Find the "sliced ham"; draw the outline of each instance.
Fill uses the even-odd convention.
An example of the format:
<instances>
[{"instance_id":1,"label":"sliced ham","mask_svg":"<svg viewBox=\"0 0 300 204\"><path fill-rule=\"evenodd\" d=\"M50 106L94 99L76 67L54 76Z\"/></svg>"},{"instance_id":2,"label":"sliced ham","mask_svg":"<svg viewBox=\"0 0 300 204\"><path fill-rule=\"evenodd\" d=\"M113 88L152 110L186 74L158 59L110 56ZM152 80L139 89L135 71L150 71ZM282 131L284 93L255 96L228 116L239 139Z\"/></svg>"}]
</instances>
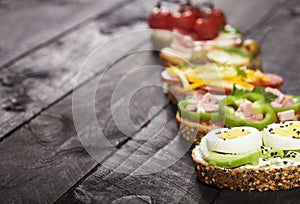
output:
<instances>
[{"instance_id":1,"label":"sliced ham","mask_svg":"<svg viewBox=\"0 0 300 204\"><path fill-rule=\"evenodd\" d=\"M219 102L219 101L215 96L208 92L209 93L207 93L202 97L201 102L204 103L218 104Z\"/></svg>"},{"instance_id":2,"label":"sliced ham","mask_svg":"<svg viewBox=\"0 0 300 204\"><path fill-rule=\"evenodd\" d=\"M273 94L277 96L277 98L272 101L271 104L272 106L276 108L277 107L287 107L295 105L295 101L289 96L284 95L284 94L277 89L268 87L264 89L266 90L264 91L266 91Z\"/></svg>"},{"instance_id":3,"label":"sliced ham","mask_svg":"<svg viewBox=\"0 0 300 204\"><path fill-rule=\"evenodd\" d=\"M212 113L217 112L219 108L218 105L220 101L217 97L210 93L205 93L200 100L199 99L198 105L203 108L206 113Z\"/></svg>"},{"instance_id":4,"label":"sliced ham","mask_svg":"<svg viewBox=\"0 0 300 204\"><path fill-rule=\"evenodd\" d=\"M295 105L295 100L294 102L293 98L289 97L285 97L285 98L282 103L283 107L287 107Z\"/></svg>"},{"instance_id":5,"label":"sliced ham","mask_svg":"<svg viewBox=\"0 0 300 204\"><path fill-rule=\"evenodd\" d=\"M246 99L242 101L239 107L235 113L235 116L241 118L243 117L244 118L250 121L258 121L263 119L264 117L264 115L262 114L254 114L252 110L252 102Z\"/></svg>"},{"instance_id":6,"label":"sliced ham","mask_svg":"<svg viewBox=\"0 0 300 204\"><path fill-rule=\"evenodd\" d=\"M278 120L282 122L285 121L294 120L295 114L294 110L288 110L286 111L285 111L277 113Z\"/></svg>"},{"instance_id":7,"label":"sliced ham","mask_svg":"<svg viewBox=\"0 0 300 204\"><path fill-rule=\"evenodd\" d=\"M282 95L280 96L279 96L275 99L273 100L275 103L282 104L285 99L285 97L286 96Z\"/></svg>"},{"instance_id":8,"label":"sliced ham","mask_svg":"<svg viewBox=\"0 0 300 204\"><path fill-rule=\"evenodd\" d=\"M218 105L218 104L207 103L203 103L202 106L204 109L206 113L212 113L217 112L219 108Z\"/></svg>"},{"instance_id":9,"label":"sliced ham","mask_svg":"<svg viewBox=\"0 0 300 204\"><path fill-rule=\"evenodd\" d=\"M275 95L279 97L285 95L277 89L268 87L264 89L266 90L264 91L266 91Z\"/></svg>"},{"instance_id":10,"label":"sliced ham","mask_svg":"<svg viewBox=\"0 0 300 204\"><path fill-rule=\"evenodd\" d=\"M272 101L271 104L272 107L276 108L283 107L283 105L279 103Z\"/></svg>"},{"instance_id":11,"label":"sliced ham","mask_svg":"<svg viewBox=\"0 0 300 204\"><path fill-rule=\"evenodd\" d=\"M196 112L197 110L197 106L193 104L188 104L185 108L186 110L192 112Z\"/></svg>"},{"instance_id":12,"label":"sliced ham","mask_svg":"<svg viewBox=\"0 0 300 204\"><path fill-rule=\"evenodd\" d=\"M164 70L163 72L162 70L161 77L162 81L167 82L169 84L176 84L181 85L181 83L180 79L176 76L172 76L170 72L166 70Z\"/></svg>"},{"instance_id":13,"label":"sliced ham","mask_svg":"<svg viewBox=\"0 0 300 204\"><path fill-rule=\"evenodd\" d=\"M258 121L263 119L264 117L264 115L262 114L253 114L252 116L245 118L251 121Z\"/></svg>"},{"instance_id":14,"label":"sliced ham","mask_svg":"<svg viewBox=\"0 0 300 204\"><path fill-rule=\"evenodd\" d=\"M265 87L279 88L283 83L283 81L282 77L279 76L275 74L265 73L264 72L264 76L270 80L266 81L257 81L252 83L254 86Z\"/></svg>"},{"instance_id":15,"label":"sliced ham","mask_svg":"<svg viewBox=\"0 0 300 204\"><path fill-rule=\"evenodd\" d=\"M242 113L246 118L249 117L253 115L252 106L252 102L246 99L242 101L237 111L237 113Z\"/></svg>"}]
</instances>

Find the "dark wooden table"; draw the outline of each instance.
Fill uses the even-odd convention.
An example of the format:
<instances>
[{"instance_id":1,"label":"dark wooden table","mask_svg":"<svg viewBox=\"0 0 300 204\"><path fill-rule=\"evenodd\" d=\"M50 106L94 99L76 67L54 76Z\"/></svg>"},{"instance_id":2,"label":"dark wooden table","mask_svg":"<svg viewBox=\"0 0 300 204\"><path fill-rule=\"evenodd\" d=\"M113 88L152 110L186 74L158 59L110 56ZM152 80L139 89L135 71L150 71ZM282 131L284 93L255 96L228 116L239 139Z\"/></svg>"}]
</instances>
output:
<instances>
[{"instance_id":1,"label":"dark wooden table","mask_svg":"<svg viewBox=\"0 0 300 204\"><path fill-rule=\"evenodd\" d=\"M123 77L138 67L160 65L157 53L144 50L152 47L150 41L141 34L122 41L122 49L107 49L105 55L75 82L75 77L83 62L94 49L113 37L125 33L146 28L146 15L156 2L137 0L107 0L103 1L89 0L57 0L53 1L29 0L0 0L0 91L1 95L0 124L0 203L187 203L299 203L300 188L282 192L235 192L228 190L222 190L202 184L196 180L192 162L189 151L167 168L155 173L138 175L134 172L143 167L152 168L156 160L163 159L179 151L180 145L164 151L171 143L178 140L176 123L174 116L177 108L170 104L159 87L159 68L146 69L144 74L132 77L139 87L145 84L155 84L138 90L131 99L129 107L124 102L126 94L112 98L114 90ZM261 41L264 70L282 75L285 81L283 91L299 95L300 61L300 2L296 0L270 0L258 1L219 0L215 3L226 11L229 22L240 29L246 37ZM72 109L72 90L76 83L76 93L81 96L76 102L76 109L85 108L91 94L95 95L95 113L104 134L112 145L104 151L108 154L99 161L92 158L80 142L78 135L85 137L93 136L96 126L86 118L83 110L82 121L86 122L75 131ZM121 120L125 110L130 110L130 119L136 128L128 128L126 135L118 129L111 111L111 106L119 111ZM99 76L103 76L100 87L95 94L91 88L98 84ZM161 109L151 109L158 105ZM118 171L121 167L127 171Z\"/></svg>"}]
</instances>

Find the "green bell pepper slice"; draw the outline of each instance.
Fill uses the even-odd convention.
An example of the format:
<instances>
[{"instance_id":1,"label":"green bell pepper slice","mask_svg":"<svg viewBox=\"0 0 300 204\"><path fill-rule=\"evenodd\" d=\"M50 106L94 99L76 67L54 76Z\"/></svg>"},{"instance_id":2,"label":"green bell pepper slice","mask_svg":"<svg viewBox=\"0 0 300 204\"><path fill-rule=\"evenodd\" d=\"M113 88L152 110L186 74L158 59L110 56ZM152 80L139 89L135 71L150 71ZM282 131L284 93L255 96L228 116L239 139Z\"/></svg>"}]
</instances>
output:
<instances>
[{"instance_id":1,"label":"green bell pepper slice","mask_svg":"<svg viewBox=\"0 0 300 204\"><path fill-rule=\"evenodd\" d=\"M187 105L191 104L193 105L197 105L197 101L186 98L185 100L181 100L178 104L178 111L180 115L181 118L191 121L195 122L206 121L210 121L215 122L220 121L220 116L218 112L214 113L208 113L200 111L194 112L193 112L186 110Z\"/></svg>"},{"instance_id":2,"label":"green bell pepper slice","mask_svg":"<svg viewBox=\"0 0 300 204\"><path fill-rule=\"evenodd\" d=\"M291 98L295 101L295 105L291 106L283 107L273 107L276 113L285 111L290 110L292 110L292 108L295 112L296 115L297 113L300 109L300 98L299 96L291 95L286 95L291 97L293 97Z\"/></svg>"},{"instance_id":3,"label":"green bell pepper slice","mask_svg":"<svg viewBox=\"0 0 300 204\"><path fill-rule=\"evenodd\" d=\"M224 117L224 121L225 125L230 127L243 126L249 126L259 129L257 130L261 130L266 126L272 123L276 122L276 114L274 110L270 104L266 103L265 102L264 98L261 94L253 93L247 93L237 96L228 96L221 101L219 107L219 111L220 115ZM245 118L237 117L234 114L244 99L247 99L253 103L252 105L252 109L255 114L259 114L260 113L264 115L264 119L257 121L250 121Z\"/></svg>"}]
</instances>

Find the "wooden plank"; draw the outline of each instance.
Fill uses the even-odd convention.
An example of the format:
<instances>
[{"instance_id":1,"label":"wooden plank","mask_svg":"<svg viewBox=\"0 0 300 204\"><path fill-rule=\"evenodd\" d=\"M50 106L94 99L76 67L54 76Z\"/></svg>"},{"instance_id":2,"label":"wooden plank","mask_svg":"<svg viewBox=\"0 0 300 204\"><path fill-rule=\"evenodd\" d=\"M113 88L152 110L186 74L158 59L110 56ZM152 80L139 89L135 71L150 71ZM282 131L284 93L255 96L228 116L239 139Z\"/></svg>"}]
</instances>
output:
<instances>
[{"instance_id":1,"label":"wooden plank","mask_svg":"<svg viewBox=\"0 0 300 204\"><path fill-rule=\"evenodd\" d=\"M127 22L128 27L119 27L116 22L115 14L106 17L107 21L98 20L92 22L68 35L61 38L56 42L42 49L38 50L30 55L16 62L8 68L0 72L2 80L1 87L4 88L0 90L2 103L16 97L19 98L25 96L27 100L24 102L27 110L19 112L8 111L1 109L0 112L1 116L0 137L1 138L43 110L71 91L74 85L74 78L87 56L98 46L108 40L112 37L124 32L145 28L145 24L134 19L144 18L146 8L153 5L149 4L130 4L115 12L125 15L123 19L117 19L122 22ZM80 78L81 83L97 74L105 69L112 58L123 54L136 47L139 43L144 42L147 36L137 35L133 43L129 38L125 38L119 45L122 49L115 47L107 51L106 56L110 56L110 58L102 57L96 66ZM99 28L104 30L109 29L112 33L110 36L99 32ZM20 83L25 93L19 94ZM29 73L35 77L27 77ZM134 12L138 7L140 12ZM132 16L127 15L131 12ZM39 74L44 77L38 77Z\"/></svg>"},{"instance_id":2,"label":"wooden plank","mask_svg":"<svg viewBox=\"0 0 300 204\"><path fill-rule=\"evenodd\" d=\"M176 202L183 203L199 203L200 199L204 203L209 203L213 201L217 194L218 190L199 183L196 179L192 160L191 160L189 148L191 143L185 142L180 136L176 136L178 132L173 106L168 106L165 110L152 120L141 132L136 134L133 138L121 147L119 151L102 164L100 168L89 177L73 191L68 193L60 202L65 203L74 203L93 198L97 198L104 194L108 200L112 200L119 196L138 195L150 197L152 203L172 203ZM163 167L164 162L174 159L173 157L181 148L185 151L184 155L167 168ZM118 192L110 192L111 187L123 189L127 191L125 195ZM161 124L165 119L166 114L168 120L162 131L157 128L157 124ZM152 173L146 171L145 174L140 174L143 168L152 168ZM157 171L158 169L153 169L160 166L163 170ZM109 182L111 186L100 184ZM76 192L80 191L80 197ZM104 193L109 192L109 194Z\"/></svg>"},{"instance_id":3,"label":"wooden plank","mask_svg":"<svg viewBox=\"0 0 300 204\"><path fill-rule=\"evenodd\" d=\"M1 186L0 191L1 201L6 202L25 202L50 203L56 200L86 174L92 170L97 163L94 159L89 156L80 142L75 131L72 113L72 98L70 94L69 96L35 118L27 125L14 133L9 137L0 143L0 162L2 167L0 173L0 180ZM115 151L115 147L127 140L130 135L124 135L116 126L107 105L110 105L112 94L118 82L125 74L136 67L159 64L157 57L153 57L153 52L130 56L126 57L115 64L111 73L103 77L103 87L107 91L96 95L97 104L95 105L98 120L104 129L105 135L112 144L107 154ZM134 124L140 128L149 122L148 112L153 105L158 106L165 106L168 102L160 89L150 87L147 91L147 94L157 96L146 101L143 101L145 91L138 94L131 99L134 100L131 113ZM97 82L96 78L78 89L78 93L82 93L81 102L76 104L85 108L86 100L86 95ZM159 75L161 70L148 68L149 81L153 82L160 83ZM85 121L86 127L79 130L78 135L92 136L96 133L89 131L94 129L93 124ZM113 106L119 106L125 109L124 104L118 102L125 96L121 98L116 98ZM142 86L147 80L137 82Z\"/></svg>"},{"instance_id":4,"label":"wooden plank","mask_svg":"<svg viewBox=\"0 0 300 204\"><path fill-rule=\"evenodd\" d=\"M26 103L25 105L26 111L16 112L9 112L4 110L0 110L1 117L0 134L0 139L14 129L36 115L44 109L50 106L67 93L71 91L74 81L74 77L77 73L83 61L95 47L121 32L146 28L144 22L147 14L154 2L150 2L144 3L141 1L124 7L105 17L105 22L101 19L91 22L70 34L59 39L54 43L42 49L38 50L26 57L16 62L7 69L1 71L2 87L0 91L3 104L8 101L8 106L14 98L25 98ZM86 80L102 70L108 63L103 59L94 70L80 78L82 81ZM124 42L123 47L129 50L144 39L135 39L134 43L130 42ZM21 82L24 91L20 95L19 86ZM228 12L229 19L232 19L233 12ZM33 73L34 77L24 77L29 73ZM112 50L112 54L107 53L107 55L115 55L119 54ZM251 22L252 18L246 17ZM43 77L36 77L41 74ZM123 27L125 25L130 27Z\"/></svg>"},{"instance_id":5,"label":"wooden plank","mask_svg":"<svg viewBox=\"0 0 300 204\"><path fill-rule=\"evenodd\" d=\"M126 1L117 0L107 1L98 1L94 0L78 1L62 0L52 1L26 0L21 1L13 0L8 1L1 1L0 10L0 24L1 28L0 33L0 66L6 64L15 58L47 42L51 39L72 28L86 21L99 15L107 14L118 8L123 6L129 2L134 2L130 0Z\"/></svg>"},{"instance_id":6,"label":"wooden plank","mask_svg":"<svg viewBox=\"0 0 300 204\"><path fill-rule=\"evenodd\" d=\"M300 60L298 56L298 51L300 44L299 37L298 39L299 32L298 28L300 24L299 19L299 15L300 5L299 1L287 1L275 15L259 27L258 27L257 31L252 34L253 37L262 41L262 57L264 68L267 72L270 72L278 74L284 78L284 84L282 88L283 92L299 95L299 79L298 68L300 64Z\"/></svg>"},{"instance_id":7,"label":"wooden plank","mask_svg":"<svg viewBox=\"0 0 300 204\"><path fill-rule=\"evenodd\" d=\"M216 6L224 10L228 18L228 22L234 26L239 29L244 33L250 33L256 26L258 24L271 14L271 15L275 12L277 8L281 6L282 2L278 1L268 0L262 1L256 0L250 1L244 2L246 1L232 0L226 1L215 1Z\"/></svg>"}]
</instances>

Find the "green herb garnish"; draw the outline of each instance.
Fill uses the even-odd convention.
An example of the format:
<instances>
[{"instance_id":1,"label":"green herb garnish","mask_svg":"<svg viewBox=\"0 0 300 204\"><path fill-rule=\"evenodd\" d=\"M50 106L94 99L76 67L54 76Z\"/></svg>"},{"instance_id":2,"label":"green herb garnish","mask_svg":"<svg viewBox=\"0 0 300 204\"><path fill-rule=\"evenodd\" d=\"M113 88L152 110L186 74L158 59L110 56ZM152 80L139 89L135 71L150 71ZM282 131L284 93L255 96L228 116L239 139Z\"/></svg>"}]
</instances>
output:
<instances>
[{"instance_id":1,"label":"green herb garnish","mask_svg":"<svg viewBox=\"0 0 300 204\"><path fill-rule=\"evenodd\" d=\"M224 51L229 53L232 54L236 54L246 58L252 59L253 57L248 51L243 48L239 47L232 47L230 48L225 48L223 49Z\"/></svg>"},{"instance_id":2,"label":"green herb garnish","mask_svg":"<svg viewBox=\"0 0 300 204\"><path fill-rule=\"evenodd\" d=\"M245 70L238 67L236 67L236 70L238 75L244 77L242 78L247 78L247 74L246 74Z\"/></svg>"},{"instance_id":3,"label":"green herb garnish","mask_svg":"<svg viewBox=\"0 0 300 204\"><path fill-rule=\"evenodd\" d=\"M235 96L239 96L244 94L247 93L257 93L262 95L267 103L270 103L273 99L277 98L277 96L269 92L267 92L263 89L265 88L260 87L256 87L250 91L245 90L241 89L238 89L234 84L232 93L231 95Z\"/></svg>"},{"instance_id":4,"label":"green herb garnish","mask_svg":"<svg viewBox=\"0 0 300 204\"><path fill-rule=\"evenodd\" d=\"M274 99L278 97L278 96L275 95L269 92L265 91L265 89L261 87L255 87L252 91L252 92L257 93L258 93L264 96L266 102L269 103Z\"/></svg>"},{"instance_id":5,"label":"green herb garnish","mask_svg":"<svg viewBox=\"0 0 300 204\"><path fill-rule=\"evenodd\" d=\"M238 29L234 28L231 26L225 25L227 26L222 27L221 30L222 32L232 34L241 34L241 33Z\"/></svg>"},{"instance_id":6,"label":"green herb garnish","mask_svg":"<svg viewBox=\"0 0 300 204\"><path fill-rule=\"evenodd\" d=\"M194 67L189 64L190 63L185 62L181 64L180 63L179 67L189 68L193 68Z\"/></svg>"}]
</instances>

